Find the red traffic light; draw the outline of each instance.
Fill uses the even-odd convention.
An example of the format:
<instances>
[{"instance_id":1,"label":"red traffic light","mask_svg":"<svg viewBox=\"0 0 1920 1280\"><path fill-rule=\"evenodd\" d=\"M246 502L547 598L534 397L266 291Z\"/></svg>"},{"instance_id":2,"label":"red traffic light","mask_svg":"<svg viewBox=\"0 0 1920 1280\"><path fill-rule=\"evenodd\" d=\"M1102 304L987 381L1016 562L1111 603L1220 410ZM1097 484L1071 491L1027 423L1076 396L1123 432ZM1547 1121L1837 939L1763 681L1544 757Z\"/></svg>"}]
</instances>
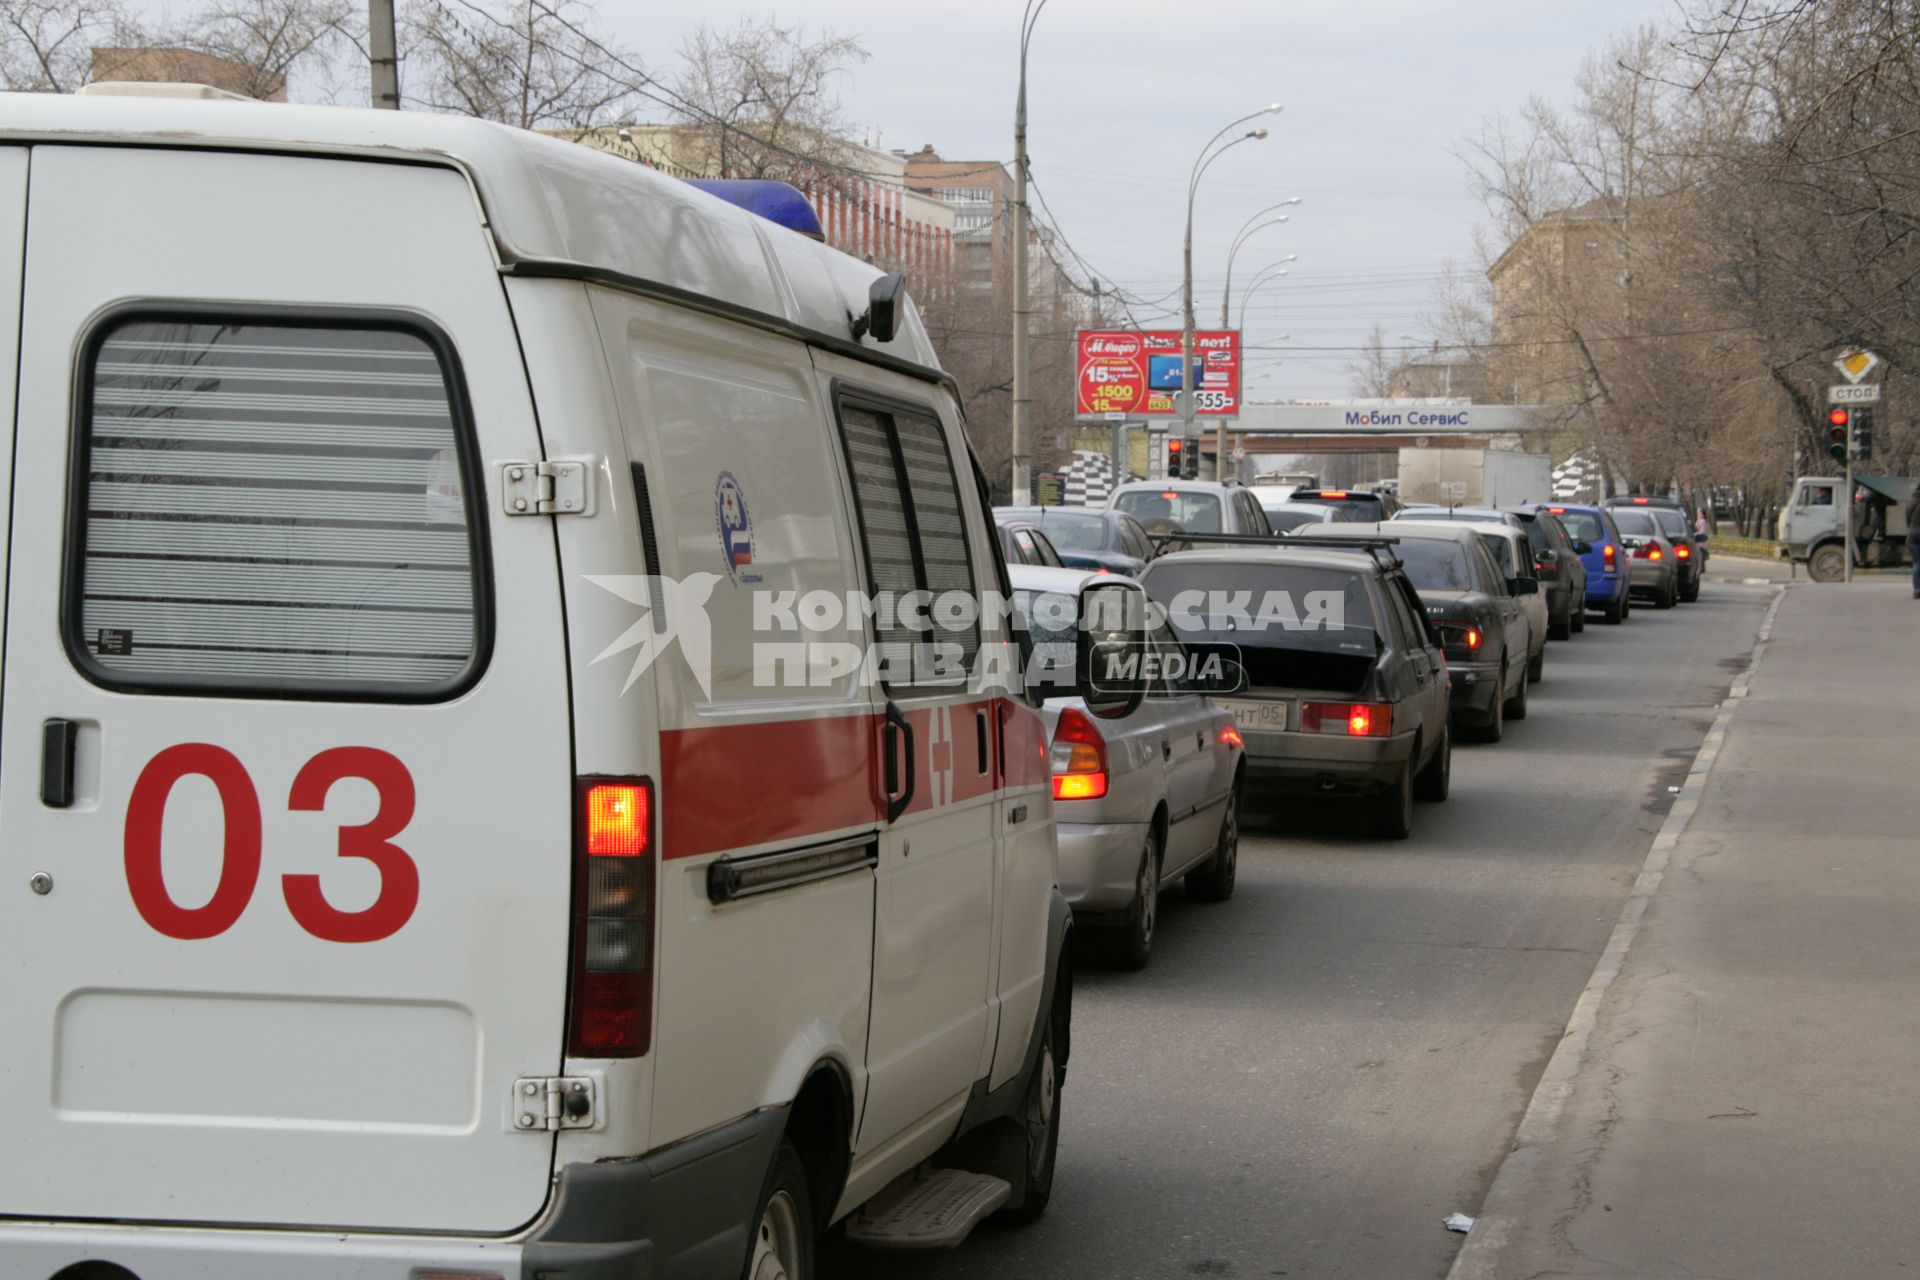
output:
<instances>
[{"instance_id":1,"label":"red traffic light","mask_svg":"<svg viewBox=\"0 0 1920 1280\"><path fill-rule=\"evenodd\" d=\"M1836 427L1845 427L1849 424L1851 416L1850 410L1843 407L1831 408L1828 415L1829 424Z\"/></svg>"},{"instance_id":2,"label":"red traffic light","mask_svg":"<svg viewBox=\"0 0 1920 1280\"><path fill-rule=\"evenodd\" d=\"M1169 453L1176 454L1180 453L1183 448L1183 441L1179 439L1170 439L1167 443L1167 449Z\"/></svg>"}]
</instances>

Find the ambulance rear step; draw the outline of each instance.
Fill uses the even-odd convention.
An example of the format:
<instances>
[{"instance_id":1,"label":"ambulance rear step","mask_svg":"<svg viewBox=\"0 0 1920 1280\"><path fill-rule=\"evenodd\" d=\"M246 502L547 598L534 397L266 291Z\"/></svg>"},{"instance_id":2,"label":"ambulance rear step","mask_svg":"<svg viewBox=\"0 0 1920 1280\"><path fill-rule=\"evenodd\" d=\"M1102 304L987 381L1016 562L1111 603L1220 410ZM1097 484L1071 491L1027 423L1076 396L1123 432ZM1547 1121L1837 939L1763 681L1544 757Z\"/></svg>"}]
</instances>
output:
<instances>
[{"instance_id":1,"label":"ambulance rear step","mask_svg":"<svg viewBox=\"0 0 1920 1280\"><path fill-rule=\"evenodd\" d=\"M1013 1190L1007 1181L993 1176L949 1168L923 1168L899 1178L849 1221L845 1237L852 1243L878 1249L915 1250L957 1247L977 1224L1009 1200Z\"/></svg>"}]
</instances>

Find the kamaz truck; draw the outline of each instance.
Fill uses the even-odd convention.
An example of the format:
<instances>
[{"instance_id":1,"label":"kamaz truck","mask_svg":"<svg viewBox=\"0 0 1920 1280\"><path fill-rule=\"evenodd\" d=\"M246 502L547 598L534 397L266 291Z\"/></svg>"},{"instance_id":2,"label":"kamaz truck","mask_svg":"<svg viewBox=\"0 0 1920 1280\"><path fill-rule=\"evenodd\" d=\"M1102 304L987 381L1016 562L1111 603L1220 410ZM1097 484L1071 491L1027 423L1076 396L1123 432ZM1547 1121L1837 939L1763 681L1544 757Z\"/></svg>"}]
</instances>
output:
<instances>
[{"instance_id":1,"label":"kamaz truck","mask_svg":"<svg viewBox=\"0 0 1920 1280\"><path fill-rule=\"evenodd\" d=\"M1846 568L1846 528L1842 510L1850 507L1856 539L1855 567L1892 567L1907 564L1905 506L1914 488L1915 478L1899 476L1856 476L1853 500L1844 500L1845 479L1838 477L1799 477L1790 501L1780 512L1777 529L1781 556L1807 566L1809 577L1818 582L1842 581Z\"/></svg>"}]
</instances>

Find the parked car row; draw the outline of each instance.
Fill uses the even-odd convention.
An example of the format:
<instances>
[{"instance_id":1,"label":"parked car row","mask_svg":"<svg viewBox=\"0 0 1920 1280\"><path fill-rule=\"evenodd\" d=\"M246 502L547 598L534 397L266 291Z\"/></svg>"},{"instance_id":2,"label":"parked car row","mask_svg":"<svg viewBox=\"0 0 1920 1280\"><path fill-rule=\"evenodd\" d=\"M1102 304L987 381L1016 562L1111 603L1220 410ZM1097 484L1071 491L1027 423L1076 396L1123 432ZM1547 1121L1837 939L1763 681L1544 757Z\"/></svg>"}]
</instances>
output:
<instances>
[{"instance_id":1,"label":"parked car row","mask_svg":"<svg viewBox=\"0 0 1920 1280\"><path fill-rule=\"evenodd\" d=\"M1544 679L1549 644L1583 632L1589 611L1622 622L1637 595L1663 606L1698 596L1700 558L1679 505L1644 499L1494 508L1407 507L1375 494L1278 492L1279 501L1243 501L1260 490L1194 481L1129 483L1113 493L1110 508L1001 508L996 517L1013 536L1069 532L1085 558L1076 570L1010 555L1016 599L1081 591L1091 571L1135 577L1162 611L1150 641L1164 668L1139 710L1119 719L1097 720L1073 698L1053 699L1045 709L1060 835L1060 885L1080 924L1120 966L1142 968L1151 955L1159 892L1179 879L1202 900L1223 900L1233 891L1241 808L1359 797L1369 831L1390 839L1410 834L1417 802L1446 800L1455 738L1498 743L1509 721L1527 717L1529 685ZM1205 676L1210 657L1231 674Z\"/></svg>"}]
</instances>

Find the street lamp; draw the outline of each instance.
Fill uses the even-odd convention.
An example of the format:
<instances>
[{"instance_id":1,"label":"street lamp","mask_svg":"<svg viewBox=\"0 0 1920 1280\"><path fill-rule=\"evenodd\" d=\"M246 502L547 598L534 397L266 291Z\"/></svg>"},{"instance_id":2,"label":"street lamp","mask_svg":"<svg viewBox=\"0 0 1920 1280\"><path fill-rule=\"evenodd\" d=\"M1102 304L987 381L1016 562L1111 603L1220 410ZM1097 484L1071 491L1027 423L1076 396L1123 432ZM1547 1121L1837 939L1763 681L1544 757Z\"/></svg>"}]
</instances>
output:
<instances>
[{"instance_id":1,"label":"street lamp","mask_svg":"<svg viewBox=\"0 0 1920 1280\"><path fill-rule=\"evenodd\" d=\"M1194 418L1194 388L1192 384L1192 367L1195 321L1193 294L1192 251L1193 213L1198 184L1206 168L1227 150L1244 142L1265 139L1269 133L1264 127L1251 130L1221 145L1221 139L1236 128L1262 115L1277 114L1283 110L1282 104L1276 102L1224 126L1202 149L1190 174L1183 253L1183 331L1181 373L1181 420L1183 437L1192 438ZM1227 459L1225 419L1220 424L1217 446L1216 478L1223 478Z\"/></svg>"},{"instance_id":2,"label":"street lamp","mask_svg":"<svg viewBox=\"0 0 1920 1280\"><path fill-rule=\"evenodd\" d=\"M1288 272L1277 263L1262 269L1243 292L1241 308L1239 316L1240 323L1238 327L1244 331L1245 313L1248 302L1254 292L1265 284L1288 275ZM1293 260L1291 256L1282 262Z\"/></svg>"},{"instance_id":3,"label":"street lamp","mask_svg":"<svg viewBox=\"0 0 1920 1280\"><path fill-rule=\"evenodd\" d=\"M1226 283L1223 289L1221 326L1225 328L1228 324L1228 310L1231 293L1231 277L1233 262L1241 245L1255 232L1265 227L1290 221L1290 217L1283 214L1263 222L1258 220L1277 210L1301 204L1301 198L1296 196L1254 214L1237 234L1230 249L1226 274ZM1294 259L1290 254L1289 261Z\"/></svg>"},{"instance_id":4,"label":"street lamp","mask_svg":"<svg viewBox=\"0 0 1920 1280\"><path fill-rule=\"evenodd\" d=\"M1048 0L1028 0L1022 19L1019 52L1019 79L1015 119L1014 158L1016 193L1012 211L1012 232L1014 243L1013 353L1012 394L1010 436L1012 502L1019 507L1030 502L1030 463L1027 443L1030 396L1028 334L1029 306L1028 257L1028 197L1029 165L1026 142L1027 120L1027 59L1032 31Z\"/></svg>"}]
</instances>

